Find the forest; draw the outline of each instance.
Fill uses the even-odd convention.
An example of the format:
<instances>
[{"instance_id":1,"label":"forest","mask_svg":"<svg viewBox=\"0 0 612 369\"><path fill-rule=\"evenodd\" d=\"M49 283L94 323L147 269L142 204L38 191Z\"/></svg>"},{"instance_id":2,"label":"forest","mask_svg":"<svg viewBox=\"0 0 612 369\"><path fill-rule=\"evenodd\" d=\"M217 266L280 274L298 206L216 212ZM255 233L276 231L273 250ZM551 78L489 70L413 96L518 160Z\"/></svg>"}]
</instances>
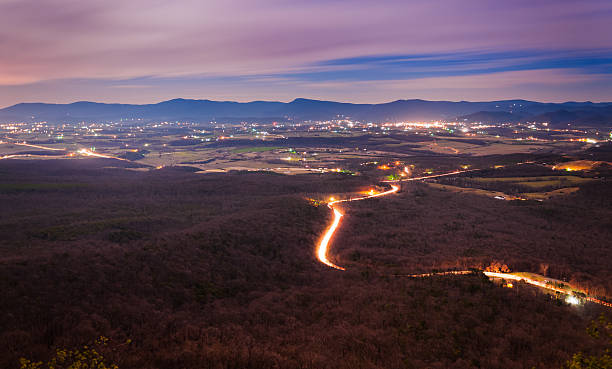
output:
<instances>
[{"instance_id":1,"label":"forest","mask_svg":"<svg viewBox=\"0 0 612 369\"><path fill-rule=\"evenodd\" d=\"M125 368L559 368L577 357L602 357L610 342L592 333L591 322L612 317L609 311L598 305L571 306L555 296L519 283L511 290L489 280L477 270L498 261L517 271L532 271L576 283L605 298L612 296L610 235L611 188L608 182L587 183L577 193L545 203L499 201L483 197L443 192L421 183L405 184L398 195L344 205L345 219L332 244L331 257L348 271L332 270L315 260L315 245L332 216L324 201L330 196L362 190L372 183L366 176L349 176L339 173L287 176L269 173L196 174L187 169L169 168L153 171L131 170L125 163L103 159L80 160L0 161L0 368L28 367L28 361L44 363L82 347L95 348L107 364ZM401 274L470 268L476 271L470 275L407 279Z\"/></svg>"}]
</instances>

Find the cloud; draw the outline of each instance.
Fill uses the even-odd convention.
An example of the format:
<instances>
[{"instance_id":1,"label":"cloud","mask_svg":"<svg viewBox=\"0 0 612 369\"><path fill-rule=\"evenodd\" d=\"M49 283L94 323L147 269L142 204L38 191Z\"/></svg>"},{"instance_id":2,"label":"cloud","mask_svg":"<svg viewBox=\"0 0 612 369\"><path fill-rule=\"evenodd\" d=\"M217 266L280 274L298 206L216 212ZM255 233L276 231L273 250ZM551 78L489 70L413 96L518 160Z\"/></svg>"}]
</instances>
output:
<instances>
[{"instance_id":1,"label":"cloud","mask_svg":"<svg viewBox=\"0 0 612 369\"><path fill-rule=\"evenodd\" d=\"M445 100L458 101L462 100L481 101L512 99L520 98L548 102L560 102L573 100L582 101L610 101L610 91L609 87L612 83L612 74L585 74L578 70L543 69L541 70L513 71L461 76L447 76L377 81L333 81L311 82L304 84L308 90L326 93L329 98L342 100L342 92L350 89L355 92L353 102L384 102L401 99L419 98L433 100Z\"/></svg>"},{"instance_id":2,"label":"cloud","mask_svg":"<svg viewBox=\"0 0 612 369\"><path fill-rule=\"evenodd\" d=\"M26 95L27 87L35 84L61 86L61 90L73 96L77 91L93 101L104 98L97 91L110 85L106 82L151 76L173 80L170 85L178 87L181 79L187 91L195 91L192 81L220 78L238 78L229 85L246 88L246 77L252 78L250 85L263 86L263 78L290 80L300 82L345 80L370 81L431 77L458 74L488 74L511 70L566 68L583 68L586 73L602 73L595 65L571 65L581 61L559 55L567 50L612 50L609 27L612 22L612 2L605 0L587 0L579 2L567 0L516 1L462 0L400 1L333 0L329 1L249 0L130 0L83 1L77 0L1 0L0 5L0 91L5 103ZM215 91L199 88L211 98L217 98ZM78 85L73 81L99 81ZM31 89L31 96L45 96ZM539 55L532 50L539 50L550 55ZM270 87L282 82L269 80ZM296 95L302 90L294 86ZM157 86L169 85L158 81ZM14 91L25 91L17 96Z\"/></svg>"},{"instance_id":3,"label":"cloud","mask_svg":"<svg viewBox=\"0 0 612 369\"><path fill-rule=\"evenodd\" d=\"M252 101L259 100L289 101L299 97L363 103L386 102L401 99L421 98L432 100L470 100L474 101L512 99L521 98L549 102L576 100L581 101L610 101L610 86L612 82L612 74L586 74L578 70L549 69L533 71L512 71L469 76L434 77L370 81L300 81L276 77L193 78L189 77L171 78L152 77L122 80L92 79L47 81L23 86L14 86L0 89L0 100L15 102L27 101L31 102L42 101L63 103L81 100L133 103L152 103L178 97L199 99L213 97L218 100ZM89 98L91 91L95 91L95 98Z\"/></svg>"},{"instance_id":4,"label":"cloud","mask_svg":"<svg viewBox=\"0 0 612 369\"><path fill-rule=\"evenodd\" d=\"M511 71L552 69L580 69L585 73L593 73L608 74L612 73L612 49L608 50L533 50L464 52L367 56L329 60L316 63L305 70L282 74L286 77L312 81L323 80L384 80L418 78L442 76L477 75Z\"/></svg>"}]
</instances>

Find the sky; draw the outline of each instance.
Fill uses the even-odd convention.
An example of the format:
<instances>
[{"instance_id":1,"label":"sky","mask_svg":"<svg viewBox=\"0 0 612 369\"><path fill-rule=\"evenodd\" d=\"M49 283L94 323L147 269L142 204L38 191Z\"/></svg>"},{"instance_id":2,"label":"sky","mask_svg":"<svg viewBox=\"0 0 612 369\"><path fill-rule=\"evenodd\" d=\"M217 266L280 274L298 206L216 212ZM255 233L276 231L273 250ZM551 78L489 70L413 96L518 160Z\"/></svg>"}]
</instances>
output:
<instances>
[{"instance_id":1,"label":"sky","mask_svg":"<svg viewBox=\"0 0 612 369\"><path fill-rule=\"evenodd\" d=\"M541 101L612 101L612 0L317 0L301 1L279 0L0 0L0 108L21 102L44 102L63 103L83 100L104 102L149 103L178 98L244 101L262 100L289 101L297 97L363 103L374 103L417 98L432 100L476 101L520 98Z\"/></svg>"}]
</instances>

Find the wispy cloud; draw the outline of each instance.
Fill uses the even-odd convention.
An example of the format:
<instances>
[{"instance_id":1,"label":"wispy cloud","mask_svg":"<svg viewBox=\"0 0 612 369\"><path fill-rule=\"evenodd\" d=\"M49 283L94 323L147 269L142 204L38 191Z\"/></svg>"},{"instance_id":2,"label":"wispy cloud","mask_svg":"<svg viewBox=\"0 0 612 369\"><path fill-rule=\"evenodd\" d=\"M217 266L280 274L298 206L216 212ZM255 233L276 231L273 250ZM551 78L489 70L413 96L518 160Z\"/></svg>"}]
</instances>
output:
<instances>
[{"instance_id":1,"label":"wispy cloud","mask_svg":"<svg viewBox=\"0 0 612 369\"><path fill-rule=\"evenodd\" d=\"M465 76L487 74L514 71L521 71L551 69L571 69L590 74L612 74L612 49L610 50L534 50L466 52L367 56L327 60L316 63L302 71L280 74L284 77L310 81L342 80L353 81L362 81L408 79L447 76Z\"/></svg>"},{"instance_id":2,"label":"wispy cloud","mask_svg":"<svg viewBox=\"0 0 612 369\"><path fill-rule=\"evenodd\" d=\"M610 73L612 4L609 0L549 0L533 1L447 0L415 1L317 0L302 2L283 0L195 0L173 1L161 0L101 1L59 0L2 0L0 4L0 105L28 99L56 100L79 94L81 100L120 99L126 96L143 102L183 91L181 95L196 94L208 98L226 97L222 84L253 92L253 99L286 96L292 83L294 97L304 92L303 83L344 81L369 82L445 77L491 75L504 72L557 69L595 75ZM353 89L345 89L345 99L358 98ZM122 84L144 86L140 88L116 88ZM109 91L125 90L114 99ZM120 82L146 77L146 82Z\"/></svg>"}]
</instances>

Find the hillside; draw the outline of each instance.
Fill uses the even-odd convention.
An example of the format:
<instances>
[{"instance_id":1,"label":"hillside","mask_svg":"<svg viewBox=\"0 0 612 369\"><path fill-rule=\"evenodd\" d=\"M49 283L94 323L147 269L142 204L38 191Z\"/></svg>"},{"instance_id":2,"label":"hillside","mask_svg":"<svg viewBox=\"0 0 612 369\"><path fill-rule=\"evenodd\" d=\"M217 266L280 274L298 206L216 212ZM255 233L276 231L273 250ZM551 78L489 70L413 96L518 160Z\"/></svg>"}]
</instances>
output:
<instances>
[{"instance_id":1,"label":"hillside","mask_svg":"<svg viewBox=\"0 0 612 369\"><path fill-rule=\"evenodd\" d=\"M586 189L562 202L516 204L474 196L456 196L416 183L393 197L347 205L345 223L334 241L334 258L350 269L341 274L317 262L313 254L314 245L329 220L329 209L306 200L358 189L368 182L359 176L282 176L259 173L195 174L170 168L151 172L126 171L105 158L83 161L1 162L3 178L0 188L0 288L3 292L0 309L0 368L17 368L19 357L47 361L58 348L77 348L103 336L110 338L109 346L100 348L106 357L123 368L449 368L503 368L560 367L577 351L596 352L602 345L587 335L586 326L603 311L596 305L573 307L520 283L512 289L501 288L479 274L421 279L394 277L386 273L397 269L410 273L487 264L493 260L504 260L515 270L546 269L551 276L578 280L600 289L609 289L610 250L605 245L611 234L608 226L610 186L606 183ZM570 228L589 232L565 232Z\"/></svg>"},{"instance_id":2,"label":"hillside","mask_svg":"<svg viewBox=\"0 0 612 369\"><path fill-rule=\"evenodd\" d=\"M64 122L126 120L138 119L149 120L175 120L201 122L207 122L214 120L250 119L303 120L324 120L342 117L376 122L421 120L454 119L461 117L471 120L478 120L480 116L490 120L501 118L508 120L516 120L538 116L542 119L547 119L545 114L561 111L571 114L568 118L577 117L588 123L591 118L599 125L612 121L612 103L571 102L559 104L543 103L521 100L492 101L488 102L403 100L379 104L357 104L305 99L299 98L287 103L261 101L245 102L175 99L154 104L135 105L125 104L112 104L89 102L78 102L67 104L21 103L0 110L0 121L35 121Z\"/></svg>"}]
</instances>

